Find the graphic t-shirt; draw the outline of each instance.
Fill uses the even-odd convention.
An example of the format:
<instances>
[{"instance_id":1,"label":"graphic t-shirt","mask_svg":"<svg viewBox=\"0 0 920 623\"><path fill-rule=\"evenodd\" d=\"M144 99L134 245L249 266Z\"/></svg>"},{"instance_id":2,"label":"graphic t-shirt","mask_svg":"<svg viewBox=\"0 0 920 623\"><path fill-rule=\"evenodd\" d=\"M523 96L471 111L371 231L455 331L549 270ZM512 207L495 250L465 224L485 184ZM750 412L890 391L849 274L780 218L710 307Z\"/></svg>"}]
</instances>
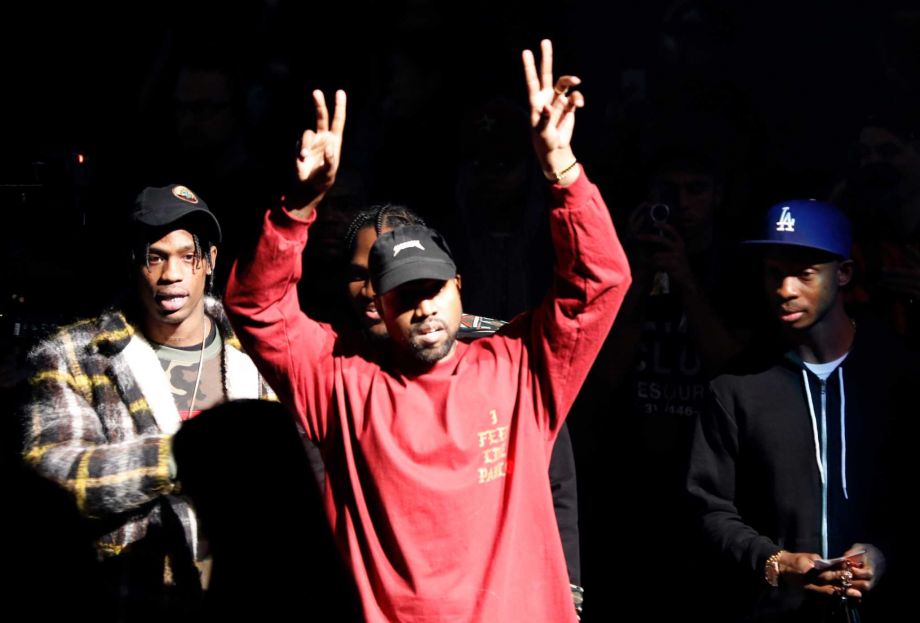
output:
<instances>
[{"instance_id":1,"label":"graphic t-shirt","mask_svg":"<svg viewBox=\"0 0 920 623\"><path fill-rule=\"evenodd\" d=\"M210 332L206 340L203 354L201 344L185 347L175 347L158 344L153 344L154 349L166 375L181 419L185 421L195 416L203 410L218 405L226 399L222 382L221 366L222 341L212 321ZM197 393L193 403L192 396L201 365L201 377L198 383Z\"/></svg>"}]
</instances>

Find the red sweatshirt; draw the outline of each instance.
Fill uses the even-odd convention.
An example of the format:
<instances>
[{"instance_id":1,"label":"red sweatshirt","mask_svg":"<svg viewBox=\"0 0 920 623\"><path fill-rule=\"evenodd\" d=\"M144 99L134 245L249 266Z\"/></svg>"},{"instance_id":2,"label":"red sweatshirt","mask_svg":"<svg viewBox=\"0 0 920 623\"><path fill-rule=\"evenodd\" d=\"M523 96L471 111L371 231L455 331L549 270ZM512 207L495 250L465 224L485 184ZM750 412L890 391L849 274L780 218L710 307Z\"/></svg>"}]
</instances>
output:
<instances>
[{"instance_id":1,"label":"red sweatshirt","mask_svg":"<svg viewBox=\"0 0 920 623\"><path fill-rule=\"evenodd\" d=\"M328 327L311 320L301 312L296 291L309 224L277 209L266 214L262 236L251 261L235 265L227 290L226 307L247 350L283 401L298 415L309 437L320 445L326 462L326 504L336 538L354 573L368 621L539 623L576 620L546 475L553 441L608 332L630 282L627 262L600 194L583 173L570 187L553 187L554 206L550 217L557 262L553 291L536 310L519 316L496 335L469 343L458 342L455 354L419 376L406 376L389 365L386 358L351 348Z\"/></svg>"}]
</instances>

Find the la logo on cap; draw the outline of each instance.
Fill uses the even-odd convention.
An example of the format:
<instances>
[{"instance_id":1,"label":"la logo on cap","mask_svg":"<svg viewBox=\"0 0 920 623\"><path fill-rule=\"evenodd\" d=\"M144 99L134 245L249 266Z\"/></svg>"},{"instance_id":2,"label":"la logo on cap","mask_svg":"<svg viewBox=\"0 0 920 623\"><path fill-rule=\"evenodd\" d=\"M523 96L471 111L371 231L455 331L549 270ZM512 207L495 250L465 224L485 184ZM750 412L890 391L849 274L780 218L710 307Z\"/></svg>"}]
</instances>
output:
<instances>
[{"instance_id":1,"label":"la logo on cap","mask_svg":"<svg viewBox=\"0 0 920 623\"><path fill-rule=\"evenodd\" d=\"M795 219L791 214L789 206L783 206L780 217L776 224L777 226L776 231L795 232Z\"/></svg>"},{"instance_id":2,"label":"la logo on cap","mask_svg":"<svg viewBox=\"0 0 920 623\"><path fill-rule=\"evenodd\" d=\"M178 185L180 186L176 186L172 189L172 193L179 199L187 202L193 204L198 204L198 198L191 190L184 186Z\"/></svg>"}]
</instances>

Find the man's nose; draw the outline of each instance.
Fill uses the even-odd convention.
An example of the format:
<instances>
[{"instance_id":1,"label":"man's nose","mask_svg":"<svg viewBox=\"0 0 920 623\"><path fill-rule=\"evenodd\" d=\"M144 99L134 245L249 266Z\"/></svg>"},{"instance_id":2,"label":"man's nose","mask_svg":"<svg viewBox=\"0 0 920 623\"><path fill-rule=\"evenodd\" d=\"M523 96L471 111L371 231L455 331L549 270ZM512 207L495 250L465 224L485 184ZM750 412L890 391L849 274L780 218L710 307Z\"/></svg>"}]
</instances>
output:
<instances>
[{"instance_id":1,"label":"man's nose","mask_svg":"<svg viewBox=\"0 0 920 623\"><path fill-rule=\"evenodd\" d=\"M371 299L375 297L375 292L371 282L370 278L366 278L361 289L361 294L365 297Z\"/></svg>"},{"instance_id":2,"label":"man's nose","mask_svg":"<svg viewBox=\"0 0 920 623\"><path fill-rule=\"evenodd\" d=\"M160 276L160 281L174 282L181 281L182 277L182 258L174 257L165 259L164 264L164 269Z\"/></svg>"},{"instance_id":3,"label":"man's nose","mask_svg":"<svg viewBox=\"0 0 920 623\"><path fill-rule=\"evenodd\" d=\"M797 292L798 280L790 276L782 279L779 283L777 289L777 294L781 296L784 299L796 298Z\"/></svg>"},{"instance_id":4,"label":"man's nose","mask_svg":"<svg viewBox=\"0 0 920 623\"><path fill-rule=\"evenodd\" d=\"M437 306L432 298L423 298L418 303L416 311L419 316L424 317L435 315L437 312Z\"/></svg>"}]
</instances>

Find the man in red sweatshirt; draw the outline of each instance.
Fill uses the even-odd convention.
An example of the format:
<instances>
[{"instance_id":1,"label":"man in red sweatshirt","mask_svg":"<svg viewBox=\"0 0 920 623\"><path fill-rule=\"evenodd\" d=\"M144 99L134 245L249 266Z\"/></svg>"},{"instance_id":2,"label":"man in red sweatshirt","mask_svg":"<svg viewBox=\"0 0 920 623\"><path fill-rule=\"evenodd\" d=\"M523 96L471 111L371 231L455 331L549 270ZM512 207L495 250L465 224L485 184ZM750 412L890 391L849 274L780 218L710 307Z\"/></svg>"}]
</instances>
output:
<instances>
[{"instance_id":1,"label":"man in red sweatshirt","mask_svg":"<svg viewBox=\"0 0 920 623\"><path fill-rule=\"evenodd\" d=\"M515 319L495 335L469 343L456 341L461 316L460 283L449 249L438 233L423 227L401 227L381 236L371 249L370 268L379 312L388 329L390 348L380 349L342 339L329 327L312 321L300 311L296 288L301 272L301 257L317 205L335 180L345 119L345 94L339 90L331 122L321 91L314 92L318 130L305 132L297 164L300 185L288 198L288 208L269 210L255 254L235 267L227 289L227 307L245 345L284 402L296 413L309 437L321 446L327 466L326 505L337 541L354 573L368 621L558 622L575 620L546 474L553 442L611 325L630 281L628 266L602 198L578 165L570 146L576 110L584 104L574 75L552 80L552 45L544 40L539 71L530 50L523 53L536 156L552 185L551 225L556 257L553 291L538 308Z\"/></svg>"}]
</instances>

